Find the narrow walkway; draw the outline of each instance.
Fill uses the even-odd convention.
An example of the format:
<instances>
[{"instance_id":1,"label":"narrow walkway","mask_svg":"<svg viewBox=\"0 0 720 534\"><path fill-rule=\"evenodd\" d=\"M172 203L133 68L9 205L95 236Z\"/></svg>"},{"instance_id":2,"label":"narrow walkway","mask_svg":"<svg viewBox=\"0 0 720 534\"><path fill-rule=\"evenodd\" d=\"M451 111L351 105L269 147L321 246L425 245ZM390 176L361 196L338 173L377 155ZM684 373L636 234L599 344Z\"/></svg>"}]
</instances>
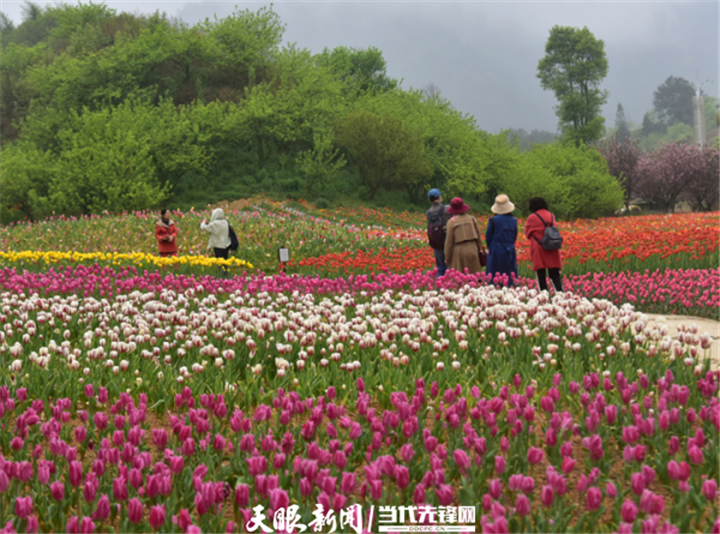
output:
<instances>
[{"instance_id":1,"label":"narrow walkway","mask_svg":"<svg viewBox=\"0 0 720 534\"><path fill-rule=\"evenodd\" d=\"M646 314L650 320L649 324L652 325L663 323L667 325L668 329L668 333L673 339L677 339L678 332L681 330L681 326L690 327L693 325L697 326L697 334L701 334L706 331L712 338L712 344L710 350L711 365L714 370L720 368L720 322L708 319L689 316L674 315L662 316L654 314Z\"/></svg>"}]
</instances>

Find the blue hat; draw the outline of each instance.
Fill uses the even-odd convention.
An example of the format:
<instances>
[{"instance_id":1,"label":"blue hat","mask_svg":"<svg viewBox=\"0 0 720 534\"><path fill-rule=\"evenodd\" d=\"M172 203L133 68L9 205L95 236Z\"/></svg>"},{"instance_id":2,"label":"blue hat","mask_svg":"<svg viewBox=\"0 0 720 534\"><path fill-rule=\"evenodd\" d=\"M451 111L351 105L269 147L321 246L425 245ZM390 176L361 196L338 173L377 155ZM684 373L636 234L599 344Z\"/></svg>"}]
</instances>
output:
<instances>
[{"instance_id":1,"label":"blue hat","mask_svg":"<svg viewBox=\"0 0 720 534\"><path fill-rule=\"evenodd\" d=\"M434 188L429 191L428 196L429 200L432 201L436 200L437 198L441 197L441 193L438 189Z\"/></svg>"}]
</instances>

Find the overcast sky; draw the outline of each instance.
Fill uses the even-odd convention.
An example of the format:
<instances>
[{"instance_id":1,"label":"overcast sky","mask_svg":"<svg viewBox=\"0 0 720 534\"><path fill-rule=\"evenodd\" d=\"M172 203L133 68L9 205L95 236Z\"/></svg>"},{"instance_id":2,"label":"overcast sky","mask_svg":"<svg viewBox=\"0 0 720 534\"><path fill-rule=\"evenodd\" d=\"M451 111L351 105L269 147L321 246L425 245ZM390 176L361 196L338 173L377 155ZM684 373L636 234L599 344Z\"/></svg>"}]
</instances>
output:
<instances>
[{"instance_id":1,"label":"overcast sky","mask_svg":"<svg viewBox=\"0 0 720 534\"><path fill-rule=\"evenodd\" d=\"M422 88L433 82L458 110L474 115L480 128L495 133L504 128L517 128L556 131L557 120L553 110L556 100L551 92L543 91L536 75L538 62L544 54L544 47L552 25L587 27L598 38L604 40L610 71L602 86L610 92L604 111L607 126L614 126L617 104L622 103L628 120L640 124L644 113L652 108L652 92L670 75L683 77L693 82L713 81L702 89L715 97L718 93L719 10L717 1L639 2L624 1L570 2L498 2L408 1L388 2L300 1L274 1L274 8L286 25L284 40L315 52L341 45L354 48L378 47L386 58L388 76L403 80L402 88ZM237 8L256 10L269 2L167 1L104 2L118 11L150 13L158 9L191 24L215 15L222 18ZM22 2L0 0L0 9L20 23ZM37 4L53 3L35 0Z\"/></svg>"}]
</instances>

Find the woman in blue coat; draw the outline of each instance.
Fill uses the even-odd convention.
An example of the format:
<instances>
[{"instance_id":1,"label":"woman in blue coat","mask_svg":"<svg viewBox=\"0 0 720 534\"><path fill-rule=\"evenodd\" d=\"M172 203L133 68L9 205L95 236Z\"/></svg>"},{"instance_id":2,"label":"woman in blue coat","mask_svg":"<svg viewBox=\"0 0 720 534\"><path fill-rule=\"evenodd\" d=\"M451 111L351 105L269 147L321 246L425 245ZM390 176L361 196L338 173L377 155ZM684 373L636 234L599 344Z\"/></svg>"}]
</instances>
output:
<instances>
[{"instance_id":1,"label":"woman in blue coat","mask_svg":"<svg viewBox=\"0 0 720 534\"><path fill-rule=\"evenodd\" d=\"M515 247L518 228L517 219L511 215L515 207L506 194L502 194L497 196L491 210L496 215L490 218L486 232L486 241L488 249L488 257L486 273L491 281L498 275L507 275L509 288L514 285L513 276L517 277L518 273L517 257Z\"/></svg>"}]
</instances>

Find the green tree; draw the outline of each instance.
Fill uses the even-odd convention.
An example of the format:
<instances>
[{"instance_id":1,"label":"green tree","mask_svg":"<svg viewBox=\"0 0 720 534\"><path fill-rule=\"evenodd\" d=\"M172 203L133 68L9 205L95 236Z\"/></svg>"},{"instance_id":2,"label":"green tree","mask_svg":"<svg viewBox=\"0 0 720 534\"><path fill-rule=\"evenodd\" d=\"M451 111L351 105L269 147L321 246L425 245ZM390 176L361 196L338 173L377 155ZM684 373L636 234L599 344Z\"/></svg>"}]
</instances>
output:
<instances>
[{"instance_id":1,"label":"green tree","mask_svg":"<svg viewBox=\"0 0 720 534\"><path fill-rule=\"evenodd\" d=\"M659 118L664 124L669 125L679 121L693 127L693 118L692 97L695 96L695 91L684 78L670 76L653 92L653 106Z\"/></svg>"},{"instance_id":2,"label":"green tree","mask_svg":"<svg viewBox=\"0 0 720 534\"><path fill-rule=\"evenodd\" d=\"M330 50L326 47L322 53L316 55L314 59L318 66L328 68L335 77L346 84L348 95L354 97L364 93L381 93L393 89L397 86L397 82L386 75L386 63L380 50L374 47L370 47L366 49L357 49L340 46Z\"/></svg>"},{"instance_id":3,"label":"green tree","mask_svg":"<svg viewBox=\"0 0 720 534\"><path fill-rule=\"evenodd\" d=\"M314 145L312 149L299 152L296 157L299 167L307 177L305 188L308 195L313 196L321 191L327 198L332 180L347 163L346 159L334 145L334 138L328 134L316 133L314 140Z\"/></svg>"},{"instance_id":4,"label":"green tree","mask_svg":"<svg viewBox=\"0 0 720 534\"><path fill-rule=\"evenodd\" d=\"M381 187L390 189L401 184L427 180L432 172L432 166L423 152L423 147L420 136L404 125L400 119L391 115L377 115L367 110L361 109L348 115L338 126L337 138L348 150L357 165L369 198L371 201Z\"/></svg>"},{"instance_id":5,"label":"green tree","mask_svg":"<svg viewBox=\"0 0 720 534\"><path fill-rule=\"evenodd\" d=\"M615 126L617 131L616 133L616 137L619 143L623 144L631 137L624 111L622 104L619 103L617 108Z\"/></svg>"},{"instance_id":6,"label":"green tree","mask_svg":"<svg viewBox=\"0 0 720 534\"><path fill-rule=\"evenodd\" d=\"M602 104L606 104L608 93L598 87L607 74L608 64L605 54L603 41L596 38L587 28L579 29L570 27L554 26L551 30L545 49L546 54L538 64L538 76L544 89L553 91L559 102L555 109L564 138L578 145L600 139L604 130L604 118L600 116Z\"/></svg>"},{"instance_id":7,"label":"green tree","mask_svg":"<svg viewBox=\"0 0 720 534\"><path fill-rule=\"evenodd\" d=\"M618 180L609 174L607 162L603 156L595 149L582 144L578 147L570 143L535 144L531 151L523 153L515 168L504 185L504 190L523 213L528 216L528 202L530 198L540 196L545 198L556 216L563 219L596 218L613 212L622 206L624 195L622 187Z\"/></svg>"},{"instance_id":8,"label":"green tree","mask_svg":"<svg viewBox=\"0 0 720 534\"><path fill-rule=\"evenodd\" d=\"M423 187L430 185L446 189L448 194L479 195L485 193L489 181L503 179L496 173L501 167L494 158L495 151L492 147L496 137L479 131L473 117L455 110L448 101L438 98L428 99L423 91L397 89L376 95L366 95L361 101L361 105L379 115L391 114L402 119L403 123L422 139L423 152L432 166L432 175L426 179L422 179L418 176L401 186L407 191L413 201L420 200Z\"/></svg>"}]
</instances>

